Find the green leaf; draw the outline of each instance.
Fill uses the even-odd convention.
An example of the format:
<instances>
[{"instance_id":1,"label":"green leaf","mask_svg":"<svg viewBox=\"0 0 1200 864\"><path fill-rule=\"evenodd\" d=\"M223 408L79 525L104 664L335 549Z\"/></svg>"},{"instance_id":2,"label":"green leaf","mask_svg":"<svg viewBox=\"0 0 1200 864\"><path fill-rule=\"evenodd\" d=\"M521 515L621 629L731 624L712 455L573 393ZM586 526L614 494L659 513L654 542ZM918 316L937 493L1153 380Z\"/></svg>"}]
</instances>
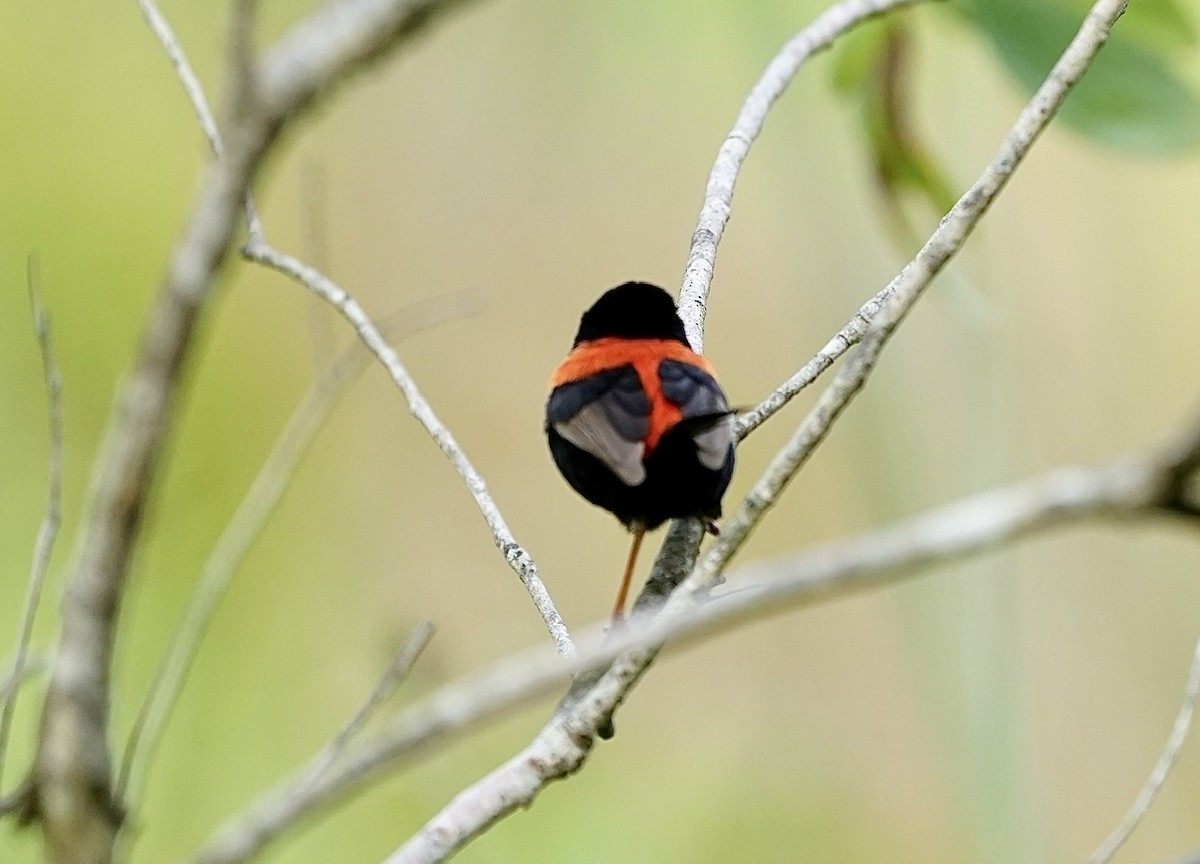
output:
<instances>
[{"instance_id":1,"label":"green leaf","mask_svg":"<svg viewBox=\"0 0 1200 864\"><path fill-rule=\"evenodd\" d=\"M1063 106L1060 119L1085 134L1109 146L1146 153L1162 154L1179 152L1200 146L1200 98L1171 68L1159 49L1128 34L1121 36L1119 21L1108 44ZM1032 94L1079 28L1081 15L1048 0L960 0L958 5L972 23L981 29L1019 84ZM1160 15L1171 15L1170 9L1160 1Z\"/></svg>"}]
</instances>

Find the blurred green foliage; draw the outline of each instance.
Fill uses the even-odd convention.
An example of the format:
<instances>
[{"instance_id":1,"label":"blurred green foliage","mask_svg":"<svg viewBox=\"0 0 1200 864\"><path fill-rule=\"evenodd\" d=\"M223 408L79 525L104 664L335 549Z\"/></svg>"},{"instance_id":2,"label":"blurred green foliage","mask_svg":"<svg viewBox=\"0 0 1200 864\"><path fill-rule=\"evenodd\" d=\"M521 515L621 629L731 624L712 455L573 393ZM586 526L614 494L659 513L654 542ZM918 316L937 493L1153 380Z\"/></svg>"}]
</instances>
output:
<instances>
[{"instance_id":1,"label":"blurred green foliage","mask_svg":"<svg viewBox=\"0 0 1200 864\"><path fill-rule=\"evenodd\" d=\"M596 749L588 768L485 836L460 857L469 864L613 861L660 863L1084 860L1141 784L1173 716L1200 609L1193 537L1167 526L1098 526L1041 540L987 566L947 568L920 581L769 620L662 661L624 707L617 739ZM748 88L780 43L827 5L819 0L595 5L505 1L479 4L350 86L287 141L256 190L272 241L304 256L302 180L315 162L326 179L328 268L376 315L463 289L480 296L485 312L406 341L399 350L433 404L469 451L573 626L604 615L626 546L618 526L566 490L547 457L539 428L546 377L568 346L580 309L622 279L677 280L711 160ZM1165 71L1183 88L1195 77L1193 9L1161 0L1135 0L1109 48L1152 59L1131 115L1153 145L1118 151L1052 127L961 259L907 323L864 394L743 554L757 558L858 529L1015 477L1157 441L1195 405L1199 175L1193 149L1167 161L1140 158L1190 134L1173 103L1159 131L1144 85ZM397 704L544 636L527 599L492 544L469 497L377 369L350 391L223 605L166 738L136 830L133 864L183 861L220 823L313 753L355 709L417 617L433 617L440 631ZM0 659L15 626L45 490L45 405L24 290L24 258L37 249L64 376L67 413L67 517L36 637L49 650L91 468L116 386L208 155L188 104L134 4L0 3L0 536ZM710 301L707 347L735 403L751 405L804 362L907 258L887 242L872 154L908 130L881 176L933 195L935 213L990 159L1022 96L970 5L930 5L899 16L909 79L872 105L905 110L870 128L829 90L829 58L816 58L777 105L742 174ZM292 284L233 263L207 316L124 610L114 693L114 743L119 746L205 556L321 358L312 330L345 340L345 329ZM270 851L267 864L379 861L459 790L523 746L551 706L545 702L405 766L378 789ZM1161 860L1194 844L1200 760L1191 748L1129 851L1132 860ZM226 5L163 2L215 104L220 105ZM728 505L744 494L803 407L797 405L745 442ZM845 83L876 81L889 29L877 26L835 59ZM21 702L10 779L32 756L40 683ZM38 838L0 823L0 863L34 864ZM262 45L303 12L307 3L266 3ZM964 313L962 283L980 300Z\"/></svg>"},{"instance_id":2,"label":"blurred green foliage","mask_svg":"<svg viewBox=\"0 0 1200 864\"><path fill-rule=\"evenodd\" d=\"M1200 99L1193 81L1197 30L1191 14L1175 0L1150 0L1132 3L1109 41L1059 113L1059 120L1099 144L1146 156L1178 155L1200 147ZM914 192L940 214L948 210L956 197L936 155L920 142L913 116L912 69L919 30L907 16L894 16L859 29L839 44L831 80L836 91L859 102L868 150L894 237L906 248L915 240L916 230L904 214L902 203L905 192ZM1080 0L952 0L948 5L968 31L983 39L993 50L999 63L1026 96L1033 94L1075 33L1091 4Z\"/></svg>"}]
</instances>

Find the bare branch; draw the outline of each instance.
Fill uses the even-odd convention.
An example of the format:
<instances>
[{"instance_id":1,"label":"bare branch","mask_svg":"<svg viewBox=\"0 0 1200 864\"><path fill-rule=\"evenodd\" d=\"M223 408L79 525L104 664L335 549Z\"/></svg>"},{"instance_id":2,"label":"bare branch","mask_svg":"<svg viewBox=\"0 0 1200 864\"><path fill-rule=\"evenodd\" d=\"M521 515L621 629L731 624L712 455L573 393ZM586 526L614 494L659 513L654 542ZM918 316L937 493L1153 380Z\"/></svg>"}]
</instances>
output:
<instances>
[{"instance_id":1,"label":"bare branch","mask_svg":"<svg viewBox=\"0 0 1200 864\"><path fill-rule=\"evenodd\" d=\"M1107 864L1126 841L1149 811L1178 758L1191 728L1197 701L1200 696L1200 640L1196 645L1182 701L1170 735L1149 777L1120 824L1088 859L1088 864Z\"/></svg>"},{"instance_id":2,"label":"bare branch","mask_svg":"<svg viewBox=\"0 0 1200 864\"><path fill-rule=\"evenodd\" d=\"M365 725L387 699L391 697L407 678L412 668L433 637L435 629L430 621L422 620L414 630L366 701L312 763L303 783L307 785L328 770L342 755L351 741L361 732Z\"/></svg>"},{"instance_id":3,"label":"bare branch","mask_svg":"<svg viewBox=\"0 0 1200 864\"><path fill-rule=\"evenodd\" d=\"M685 584L692 591L716 585L725 566L862 387L888 340L930 283L963 244L1065 100L1075 83L1081 78L1108 37L1111 28L1124 11L1127 0L1098 0L1086 16L1081 28L1019 116L1001 148L980 177L947 214L919 253L884 290L891 293L870 323L859 346L785 446L777 453L736 514L722 525L722 533Z\"/></svg>"},{"instance_id":4,"label":"bare branch","mask_svg":"<svg viewBox=\"0 0 1200 864\"><path fill-rule=\"evenodd\" d=\"M734 188L744 160L763 127L774 103L785 91L805 61L815 54L830 47L837 38L853 27L871 18L920 1L916 0L843 0L827 10L785 44L768 66L746 99L731 130L719 150L708 180L698 224L693 236L679 301L680 315L684 322L688 338L695 350L702 353L707 299L715 265L716 252L730 215Z\"/></svg>"},{"instance_id":5,"label":"bare branch","mask_svg":"<svg viewBox=\"0 0 1200 864\"><path fill-rule=\"evenodd\" d=\"M1059 469L1039 478L985 492L878 529L775 560L740 567L732 580L740 586L702 606L671 616L635 616L628 628L610 635L598 624L579 635L576 655L566 669L557 656L540 648L505 658L483 672L445 686L389 722L387 731L376 739L348 748L340 762L298 796L296 780L286 782L224 828L192 864L233 864L247 860L304 819L358 793L415 752L507 710L553 692L571 675L584 676L613 665L591 689L566 700L528 749L455 799L402 853L446 853L448 837L461 844L487 825L469 820L487 817L488 824L531 800L542 785L580 766L602 725L663 644L678 647L777 612L826 601L832 597L886 586L917 575L923 568L951 562L1021 538L1090 519L1124 519L1171 514L1172 479L1161 458L1127 458L1092 466Z\"/></svg>"},{"instance_id":6,"label":"bare branch","mask_svg":"<svg viewBox=\"0 0 1200 864\"><path fill-rule=\"evenodd\" d=\"M443 4L374 0L348 0L322 7L265 59L255 75L235 76L230 115L224 137L225 155L206 172L191 218L172 255L135 360L117 398L96 470L75 571L69 582L63 607L61 638L43 714L42 734L33 777L34 800L30 813L42 823L49 857L59 863L108 861L123 813L113 794L108 736L109 680L114 633L130 560L169 430L184 365L217 272L232 250L239 214L262 160L289 122L336 82L401 42ZM332 25L315 48L313 21ZM256 92L247 93L247 80L257 83Z\"/></svg>"},{"instance_id":7,"label":"bare branch","mask_svg":"<svg viewBox=\"0 0 1200 864\"><path fill-rule=\"evenodd\" d=\"M356 301L320 271L269 246L251 202L247 204L251 225L248 242L242 252L245 258L277 271L308 288L318 297L333 305L354 327L368 348L376 355L406 399L410 409L450 459L468 487L489 526L495 542L528 591L561 655L568 658L574 650L569 632L539 575L532 557L516 541L477 470L426 401L394 351ZM320 24L316 18L298 28L272 55L282 82L288 70L297 79L288 85L300 93L321 89L323 73L314 56L312 68L291 67L286 59L290 53L302 52L305 44L322 41L324 28L341 27L345 30L337 37L352 46L369 34L357 32L362 23L336 5L325 8ZM162 24L155 29L177 68L191 72L162 15L156 17ZM197 81L195 91L185 82L185 87L201 120L212 118ZM427 2L407 2L408 14L418 15L420 9L438 5ZM396 24L404 34L426 22L422 20ZM219 153L220 137L217 133L216 148ZM153 0L139 0L152 7Z\"/></svg>"},{"instance_id":8,"label":"bare branch","mask_svg":"<svg viewBox=\"0 0 1200 864\"><path fill-rule=\"evenodd\" d=\"M734 435L740 440L760 425L812 382L866 334L875 318L896 293L906 296L893 309L898 320L933 277L956 252L1057 110L1107 38L1110 29L1123 12L1127 3L1114 1L1093 6L1077 35L1020 116L1002 148L983 175L947 215L918 255L896 279L868 301L816 356L752 410L737 419Z\"/></svg>"},{"instance_id":9,"label":"bare branch","mask_svg":"<svg viewBox=\"0 0 1200 864\"><path fill-rule=\"evenodd\" d=\"M351 346L315 381L290 417L206 561L201 576L152 680L129 735L115 789L132 814L140 808L141 794L164 732L209 625L234 577L277 508L299 465L348 384L362 372L371 357L357 342ZM471 308L463 298L443 298L411 305L392 315L384 326L393 338L400 338L465 314Z\"/></svg>"},{"instance_id":10,"label":"bare branch","mask_svg":"<svg viewBox=\"0 0 1200 864\"><path fill-rule=\"evenodd\" d=\"M659 617L666 624L693 611L700 600L719 580L725 566L865 381L885 343L926 286L956 252L1105 41L1112 26L1125 9L1125 0L1098 0L1081 29L1021 115L996 159L951 211L912 263L894 281L894 293L868 330L858 350L828 388L787 446L778 454L733 519L724 524L721 536L666 604ZM529 749L458 796L389 860L389 864L441 861L518 806L527 806L548 782L569 775L583 763L597 734L609 728L612 714L655 657L656 646L622 654L586 695L574 692L565 709L549 722ZM715 246L728 214L730 190L706 197L706 212L710 201L717 202L711 219L697 231L680 301L694 346L701 348L704 311Z\"/></svg>"},{"instance_id":11,"label":"bare branch","mask_svg":"<svg viewBox=\"0 0 1200 864\"><path fill-rule=\"evenodd\" d=\"M495 543L524 585L542 618L561 656L569 658L575 652L571 637L546 588L529 553L516 541L480 474L449 430L440 420L393 349L356 300L337 284L314 268L261 242L252 240L243 251L246 258L271 268L301 284L335 308L353 327L365 345L379 361L403 396L410 411L447 457L465 483L490 529Z\"/></svg>"},{"instance_id":12,"label":"bare branch","mask_svg":"<svg viewBox=\"0 0 1200 864\"><path fill-rule=\"evenodd\" d=\"M214 155L221 159L225 153L215 118L209 106L202 86L172 28L153 0L137 0L143 16L163 47L185 91L189 102L193 107L202 130Z\"/></svg>"},{"instance_id":13,"label":"bare branch","mask_svg":"<svg viewBox=\"0 0 1200 864\"><path fill-rule=\"evenodd\" d=\"M281 118L304 110L350 72L362 70L400 43L417 35L441 15L466 4L469 0L344 0L324 4L283 38L263 59L261 66L262 99L269 115Z\"/></svg>"},{"instance_id":14,"label":"bare branch","mask_svg":"<svg viewBox=\"0 0 1200 864\"><path fill-rule=\"evenodd\" d=\"M55 359L49 320L41 301L36 256L31 254L27 263L27 284L33 324L39 347L45 388L47 396L49 449L46 510L35 543L25 602L20 623L13 667L5 686L0 688L0 798L3 791L3 774L19 686L26 676L34 622L41 602L45 579L61 521L63 468L64 456L63 430L62 379Z\"/></svg>"}]
</instances>

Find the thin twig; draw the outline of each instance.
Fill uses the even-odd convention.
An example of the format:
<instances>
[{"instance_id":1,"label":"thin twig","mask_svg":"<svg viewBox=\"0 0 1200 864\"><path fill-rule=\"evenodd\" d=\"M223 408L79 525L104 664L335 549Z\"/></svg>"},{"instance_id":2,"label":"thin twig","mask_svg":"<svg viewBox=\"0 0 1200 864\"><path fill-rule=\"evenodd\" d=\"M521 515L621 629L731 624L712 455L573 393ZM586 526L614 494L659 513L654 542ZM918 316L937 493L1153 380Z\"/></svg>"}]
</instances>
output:
<instances>
[{"instance_id":1,"label":"thin twig","mask_svg":"<svg viewBox=\"0 0 1200 864\"><path fill-rule=\"evenodd\" d=\"M204 90L172 28L153 0L138 0L138 4L145 19L164 49L186 94L213 154L218 158L224 158L224 148L215 118L208 104Z\"/></svg>"},{"instance_id":2,"label":"thin twig","mask_svg":"<svg viewBox=\"0 0 1200 864\"><path fill-rule=\"evenodd\" d=\"M828 48L843 33L869 19L921 0L844 0L828 9L784 45L757 81L743 105L732 128L719 149L705 189L704 201L692 240L679 301L680 315L684 322L688 338L695 350L702 352L707 299L715 266L717 249L730 216L734 188L743 163L764 125L775 101L783 94L802 66L811 56Z\"/></svg>"},{"instance_id":3,"label":"thin twig","mask_svg":"<svg viewBox=\"0 0 1200 864\"><path fill-rule=\"evenodd\" d=\"M153 0L138 0L139 7L145 19L162 46L177 76L194 111L212 153L218 160L224 158L224 147L215 117L208 103L205 91L171 25ZM261 236L261 222L251 192L247 192L245 210L248 235Z\"/></svg>"},{"instance_id":4,"label":"thin twig","mask_svg":"<svg viewBox=\"0 0 1200 864\"><path fill-rule=\"evenodd\" d=\"M415 663L428 645L435 632L433 624L427 620L421 620L365 702L311 763L301 781L301 785L307 786L323 775L344 753L346 748L361 731L375 713L403 684Z\"/></svg>"},{"instance_id":5,"label":"thin twig","mask_svg":"<svg viewBox=\"0 0 1200 864\"><path fill-rule=\"evenodd\" d=\"M871 322L894 292L896 285L892 282L859 308L843 328L797 372L764 399L754 408L738 417L734 424L734 438L739 441L755 430L828 369L840 357L858 343L866 332Z\"/></svg>"},{"instance_id":6,"label":"thin twig","mask_svg":"<svg viewBox=\"0 0 1200 864\"><path fill-rule=\"evenodd\" d=\"M0 680L0 699L6 698L14 691L30 680L46 670L48 664L45 658L31 651L26 657L23 670L19 677L10 672L6 678Z\"/></svg>"},{"instance_id":7,"label":"thin twig","mask_svg":"<svg viewBox=\"0 0 1200 864\"><path fill-rule=\"evenodd\" d=\"M26 675L34 623L41 601L45 580L61 521L64 454L62 379L55 358L49 319L41 300L36 255L30 254L27 263L27 285L32 320L39 348L47 401L49 449L46 510L36 538L12 671L8 676L9 685L0 690L0 798L3 791L3 774L19 688Z\"/></svg>"},{"instance_id":8,"label":"thin twig","mask_svg":"<svg viewBox=\"0 0 1200 864\"><path fill-rule=\"evenodd\" d=\"M393 349L356 300L337 284L314 268L261 242L252 240L243 251L246 258L275 270L301 284L336 309L354 329L366 346L379 361L403 396L410 411L446 456L466 485L492 533L494 542L529 593L560 655L567 659L575 652L571 636L540 577L535 563L529 554L515 539L483 478L447 427L440 420Z\"/></svg>"},{"instance_id":9,"label":"thin twig","mask_svg":"<svg viewBox=\"0 0 1200 864\"><path fill-rule=\"evenodd\" d=\"M721 534L684 585L692 592L707 589L718 582L723 569L864 385L886 343L924 291L964 243L1055 114L1106 41L1112 26L1124 11L1127 0L1098 0L1083 22L1080 29L1019 116L1000 149L976 182L964 193L914 259L890 282L891 295L872 319L860 343L785 446L776 455L734 516L723 524Z\"/></svg>"},{"instance_id":10,"label":"thin twig","mask_svg":"<svg viewBox=\"0 0 1200 864\"><path fill-rule=\"evenodd\" d=\"M492 532L495 543L530 595L560 654L569 658L574 650L570 634L539 574L533 558L514 538L482 477L417 388L416 384L376 326L353 298L319 270L277 250L267 243L252 206L248 204L252 222L243 254L246 259L275 270L299 283L333 306L351 323L362 340L381 362L404 397L410 410L448 457L466 484ZM295 30L287 42L272 54L282 70L300 76L316 73L304 67L289 70L279 59L288 53L303 54L301 46L312 40L312 50L320 49L321 28L346 25L352 33L355 25L341 19L334 8L325 10L328 20L313 21ZM186 58L161 14L156 14L161 26L154 29L178 69L190 71ZM210 110L197 81L194 89L185 83L185 88L197 113L216 131ZM415 10L437 6L427 1L404 4ZM269 63L263 78L271 77L273 67ZM309 85L317 89L322 86L315 77ZM217 153L220 147L220 134L216 133ZM152 0L139 0L152 7Z\"/></svg>"},{"instance_id":11,"label":"thin twig","mask_svg":"<svg viewBox=\"0 0 1200 864\"><path fill-rule=\"evenodd\" d=\"M896 277L894 293L871 325L857 351L827 389L787 446L778 454L732 520L727 521L712 548L669 599L659 616L664 622L690 613L718 581L727 563L866 380L883 346L927 285L959 248L1106 40L1111 27L1124 10L1126 0L1098 0L1080 30L1021 115L997 157L941 224L916 258ZM519 806L528 806L546 784L579 769L598 733L609 726L613 713L656 656L655 646L622 654L587 694L574 694L566 709L549 722L528 749L459 795L390 858L388 864L423 864L441 861ZM700 348L712 258L705 249L715 246L728 213L718 206L714 224L698 229L681 298L690 339Z\"/></svg>"},{"instance_id":12,"label":"thin twig","mask_svg":"<svg viewBox=\"0 0 1200 864\"><path fill-rule=\"evenodd\" d=\"M311 386L283 428L243 498L215 544L180 621L161 660L129 734L115 788L131 813L137 812L151 765L207 629L239 568L271 518L318 433L349 384L366 368L371 356L355 342ZM384 327L394 339L400 339L424 329L464 315L473 308L468 300L460 296L413 304L388 317Z\"/></svg>"},{"instance_id":13,"label":"thin twig","mask_svg":"<svg viewBox=\"0 0 1200 864\"><path fill-rule=\"evenodd\" d=\"M1149 811L1179 756L1190 730L1200 692L1200 640L1195 648L1183 697L1170 735L1151 773L1122 821L1088 860L1088 864L1107 864L1128 839Z\"/></svg>"},{"instance_id":14,"label":"thin twig","mask_svg":"<svg viewBox=\"0 0 1200 864\"><path fill-rule=\"evenodd\" d=\"M94 480L75 570L69 581L63 606L61 635L45 706L33 781L34 817L40 821L49 859L61 862L109 861L123 814L113 792L108 730L111 663L117 620L133 553L173 417L182 375L217 272L233 251L239 218L255 175L282 131L338 82L413 36L454 0L345 0L321 6L287 35L262 59L254 76L234 76L224 157L211 165L202 180L192 214L172 254L138 351L112 408L106 440L95 463ZM249 80L255 85L253 94L237 90Z\"/></svg>"}]
</instances>

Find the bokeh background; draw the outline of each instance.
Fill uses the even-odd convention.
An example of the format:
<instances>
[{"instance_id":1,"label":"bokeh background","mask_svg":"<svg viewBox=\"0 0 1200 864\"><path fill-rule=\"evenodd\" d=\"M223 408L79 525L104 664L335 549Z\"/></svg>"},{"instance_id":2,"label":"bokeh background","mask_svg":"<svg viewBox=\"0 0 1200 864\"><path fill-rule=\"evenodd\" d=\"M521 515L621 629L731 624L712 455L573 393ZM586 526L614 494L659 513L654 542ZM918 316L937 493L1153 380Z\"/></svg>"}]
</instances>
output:
<instances>
[{"instance_id":1,"label":"bokeh background","mask_svg":"<svg viewBox=\"0 0 1200 864\"><path fill-rule=\"evenodd\" d=\"M1074 527L886 589L765 620L661 660L619 714L617 738L597 747L587 767L469 847L461 862L1082 861L1118 821L1150 769L1173 720L1200 622L1200 536L1193 527L1158 521ZM474 313L405 339L398 349L427 396L477 464L572 626L598 620L609 609L628 540L612 518L577 499L554 472L540 430L547 375L569 346L579 314L604 288L633 277L677 287L711 161L748 88L779 45L822 8L818 1L562 4L538 0L498 0L468 7L385 65L357 78L286 141L257 190L270 239L317 262L380 316L419 300L472 305ZM853 532L1012 478L1153 446L1199 409L1200 158L1113 148L1057 125L1047 133L963 254L911 317L863 394L741 555L747 561ZM372 368L348 392L220 609L149 781L133 861L180 861L224 821L314 752L357 707L416 621L431 618L439 633L392 709L507 652L546 640L532 605L492 544L472 500L380 370ZM191 107L134 4L2 3L0 7L0 645L14 642L29 556L45 500L46 406L25 292L25 255L36 249L66 388L66 517L35 642L49 652L89 476L110 403L207 156ZM742 175L710 298L707 347L734 402L750 406L802 364L911 254L887 227L856 101L835 95L830 57L814 60L777 106ZM239 263L228 268L205 325L121 620L113 726L122 739L208 552L315 371L350 337L343 323L285 279ZM464 787L525 744L554 703L547 699L423 756L353 803L268 851L271 864L379 861ZM957 190L966 187L993 153L1024 98L985 40L945 7L908 12L915 46L911 110L921 137ZM1200 846L1200 742L1192 742L1123 860L1156 861ZM215 102L220 99L226 4L163 4ZM808 394L744 443L726 506L734 506L813 398ZM6 779L16 780L31 756L43 680L24 691ZM37 837L0 824L0 862L38 861ZM298 2L264 3L263 45L305 10ZM927 233L937 214L910 200L912 223Z\"/></svg>"}]
</instances>

